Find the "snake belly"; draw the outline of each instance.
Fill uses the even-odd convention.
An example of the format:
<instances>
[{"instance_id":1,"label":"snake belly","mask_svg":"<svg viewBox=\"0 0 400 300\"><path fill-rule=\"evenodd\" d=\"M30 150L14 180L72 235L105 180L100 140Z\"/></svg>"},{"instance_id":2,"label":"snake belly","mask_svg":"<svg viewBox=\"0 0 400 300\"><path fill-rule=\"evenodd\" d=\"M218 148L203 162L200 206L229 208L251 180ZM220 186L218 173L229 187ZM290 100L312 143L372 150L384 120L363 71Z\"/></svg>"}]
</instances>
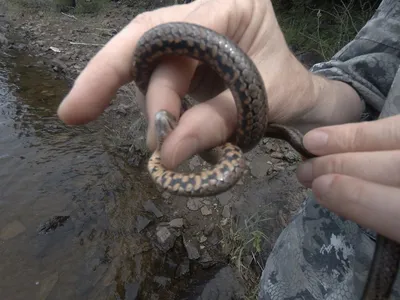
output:
<instances>
[{"instance_id":1,"label":"snake belly","mask_svg":"<svg viewBox=\"0 0 400 300\"><path fill-rule=\"evenodd\" d=\"M133 79L142 93L146 94L151 75L160 60L169 55L190 57L208 64L224 81L232 93L237 109L237 128L232 144L228 143L219 147L219 160L213 169L199 173L178 173L165 169L161 163L159 149L154 152L149 162L148 169L154 181L162 188L176 194L191 196L203 196L221 193L234 185L243 172L243 153L253 149L265 135L286 141L305 158L314 157L302 146L302 134L293 128L278 124L268 124L267 115L268 111L267 96L262 78L252 60L233 42L212 30L199 25L181 22L173 22L159 25L154 27L145 33L138 42L134 57L132 72ZM377 242L362 300L380 300L389 299L399 269L400 251L399 246L396 242L377 234ZM232 160L238 162L234 168L231 164Z\"/></svg>"}]
</instances>

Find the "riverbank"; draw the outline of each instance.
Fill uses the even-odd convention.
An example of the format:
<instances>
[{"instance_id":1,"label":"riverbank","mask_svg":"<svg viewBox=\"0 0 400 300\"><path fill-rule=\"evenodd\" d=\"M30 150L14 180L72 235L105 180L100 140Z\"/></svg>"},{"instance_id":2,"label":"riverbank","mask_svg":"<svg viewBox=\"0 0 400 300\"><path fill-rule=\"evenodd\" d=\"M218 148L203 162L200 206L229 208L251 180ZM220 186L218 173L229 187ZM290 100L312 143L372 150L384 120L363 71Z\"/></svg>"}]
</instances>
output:
<instances>
[{"instance_id":1,"label":"riverbank","mask_svg":"<svg viewBox=\"0 0 400 300\"><path fill-rule=\"evenodd\" d=\"M164 278L161 285L166 289L177 290L178 283L172 288L173 282L198 277L197 269L207 270L216 268L214 279L222 276L222 280L234 282L235 274L239 276L239 288L233 291L239 295L246 294L250 298L255 295L262 266L278 235L299 207L307 191L297 183L294 173L300 158L288 145L271 139L266 139L248 155L249 171L243 179L234 189L219 196L200 199L187 199L152 190L140 202L141 209L124 213L132 215L124 217L131 219L136 231L132 235L147 245L139 250L145 252L175 253L180 258L175 261L174 274ZM97 51L138 13L144 10L145 6L130 6L114 1L92 14L79 14L69 11L61 13L39 6L33 11L18 5L10 6L9 1L0 0L1 10L7 22L1 32L0 41L5 52L10 49L26 53L35 58L36 65L50 69L56 78L65 78L70 85ZM92 125L91 130L102 133L107 143L107 151L119 158L118 162L145 173L145 166L149 154L145 144L145 120L135 101L135 89L133 84L122 88L101 118L101 122ZM310 65L334 53L329 52L340 46L334 42L315 38L311 25L302 32L305 39L295 39L299 16L292 12L297 6L293 6L279 16L291 46L305 64ZM108 283L113 282L118 286L125 278L114 269L121 254L116 249L108 254L108 260L113 262L106 274ZM130 233L123 227L94 229L112 237L117 240ZM338 13L344 29L336 36L342 43L354 32L343 24L351 19ZM49 216L51 220L40 227L40 233L57 224L59 219ZM193 170L201 167L200 159L191 159L184 167ZM318 17L318 9L312 8L320 24L322 16ZM145 185L150 185L146 180L135 176L135 180L143 180ZM79 217L75 217L75 224L82 221ZM97 218L96 213L84 217ZM219 267L229 265L235 267L228 269Z\"/></svg>"}]
</instances>

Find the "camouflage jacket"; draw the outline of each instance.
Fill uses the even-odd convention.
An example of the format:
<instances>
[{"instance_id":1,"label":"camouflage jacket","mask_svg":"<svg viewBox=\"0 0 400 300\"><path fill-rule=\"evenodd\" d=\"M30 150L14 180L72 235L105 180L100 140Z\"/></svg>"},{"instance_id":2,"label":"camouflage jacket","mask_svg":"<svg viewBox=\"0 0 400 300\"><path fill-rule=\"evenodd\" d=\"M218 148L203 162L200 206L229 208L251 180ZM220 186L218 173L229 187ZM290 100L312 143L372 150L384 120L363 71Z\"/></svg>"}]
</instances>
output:
<instances>
[{"instance_id":1,"label":"camouflage jacket","mask_svg":"<svg viewBox=\"0 0 400 300\"><path fill-rule=\"evenodd\" d=\"M366 280L375 247L374 234L352 222L339 217L318 205L311 194L304 204L301 210L279 237L267 261L260 283L259 299L285 300L304 299L310 300L333 299L360 299ZM375 14L360 31L354 40L348 44L329 61L313 65L311 71L331 79L343 81L354 87L359 94L365 106L364 118L369 120L398 114L400 107L400 0L383 0ZM400 277L399 275L391 299L400 299Z\"/></svg>"}]
</instances>

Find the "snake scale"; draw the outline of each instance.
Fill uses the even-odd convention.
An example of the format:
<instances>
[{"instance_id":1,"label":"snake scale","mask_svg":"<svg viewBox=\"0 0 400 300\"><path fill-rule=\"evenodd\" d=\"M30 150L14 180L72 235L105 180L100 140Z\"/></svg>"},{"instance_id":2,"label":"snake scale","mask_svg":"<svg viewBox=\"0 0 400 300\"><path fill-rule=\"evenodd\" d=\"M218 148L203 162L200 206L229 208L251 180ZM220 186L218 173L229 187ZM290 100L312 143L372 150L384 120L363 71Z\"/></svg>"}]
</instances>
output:
<instances>
[{"instance_id":1,"label":"snake scale","mask_svg":"<svg viewBox=\"0 0 400 300\"><path fill-rule=\"evenodd\" d=\"M195 24L180 22L172 22L156 26L144 33L138 42L134 55L132 71L133 79L141 92L145 95L153 71L162 58L169 56L184 56L192 58L206 64L224 80L225 85L232 93L237 109L237 129L235 134L226 144L201 153L201 157L214 165L213 169L204 170L199 173L180 173L165 169L162 165L159 151L164 138L176 126L177 122L167 111L160 111L156 116L156 129L160 135L158 147L149 160L148 169L154 182L162 188L174 194L195 197L208 196L221 193L231 188L243 174L246 164L243 154L252 149L266 136L283 140L288 143L305 158L315 157L302 146L302 134L294 128L268 122L267 117L268 108L267 95L262 78L254 63L234 42L210 29ZM381 235L377 235L376 246L364 292L361 299L368 300L389 299L393 284L396 278L400 259L400 249L397 243Z\"/></svg>"}]
</instances>

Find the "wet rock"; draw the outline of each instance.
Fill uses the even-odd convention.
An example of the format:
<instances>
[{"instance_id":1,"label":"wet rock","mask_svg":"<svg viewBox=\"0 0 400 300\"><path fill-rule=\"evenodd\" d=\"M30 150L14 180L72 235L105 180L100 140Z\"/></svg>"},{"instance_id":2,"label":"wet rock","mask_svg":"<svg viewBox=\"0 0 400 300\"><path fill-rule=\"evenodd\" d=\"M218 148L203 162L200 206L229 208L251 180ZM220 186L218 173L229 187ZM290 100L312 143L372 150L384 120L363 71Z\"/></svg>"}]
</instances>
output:
<instances>
[{"instance_id":1,"label":"wet rock","mask_svg":"<svg viewBox=\"0 0 400 300\"><path fill-rule=\"evenodd\" d=\"M64 71L68 69L67 65L59 59L55 58L56 59L53 59L51 63L53 70L57 72L62 71Z\"/></svg>"},{"instance_id":2,"label":"wet rock","mask_svg":"<svg viewBox=\"0 0 400 300\"><path fill-rule=\"evenodd\" d=\"M232 193L229 191L227 191L223 193L216 196L220 204L223 206L228 204L232 197Z\"/></svg>"},{"instance_id":3,"label":"wet rock","mask_svg":"<svg viewBox=\"0 0 400 300\"><path fill-rule=\"evenodd\" d=\"M257 178L261 178L261 177L265 176L268 170L271 166L268 163L266 159L263 155L257 155L252 161L250 165L250 171L253 176Z\"/></svg>"},{"instance_id":4,"label":"wet rock","mask_svg":"<svg viewBox=\"0 0 400 300\"><path fill-rule=\"evenodd\" d=\"M26 229L26 228L22 223L17 220L14 220L6 225L1 231L0 234L0 239L4 240L8 240L13 238L24 232Z\"/></svg>"},{"instance_id":5,"label":"wet rock","mask_svg":"<svg viewBox=\"0 0 400 300\"><path fill-rule=\"evenodd\" d=\"M215 224L214 223L210 223L208 224L207 224L203 232L205 236L207 236L211 235L215 227Z\"/></svg>"},{"instance_id":6,"label":"wet rock","mask_svg":"<svg viewBox=\"0 0 400 300\"><path fill-rule=\"evenodd\" d=\"M160 227L159 229L158 227L156 234L158 245L162 251L166 252L171 249L174 245L177 237L166 227Z\"/></svg>"},{"instance_id":7,"label":"wet rock","mask_svg":"<svg viewBox=\"0 0 400 300\"><path fill-rule=\"evenodd\" d=\"M184 221L183 223L183 218L176 218L178 219L174 219L169 222L169 226L176 228L180 228L183 227Z\"/></svg>"},{"instance_id":8,"label":"wet rock","mask_svg":"<svg viewBox=\"0 0 400 300\"><path fill-rule=\"evenodd\" d=\"M181 262L176 270L175 277L178 278L179 278L189 273L190 271L190 262L188 258L184 258L182 262Z\"/></svg>"},{"instance_id":9,"label":"wet rock","mask_svg":"<svg viewBox=\"0 0 400 300\"><path fill-rule=\"evenodd\" d=\"M204 207L201 207L201 212L203 216L211 215L212 214L212 210L206 206L202 206Z\"/></svg>"},{"instance_id":10,"label":"wet rock","mask_svg":"<svg viewBox=\"0 0 400 300\"><path fill-rule=\"evenodd\" d=\"M184 245L186 249L188 256L189 259L192 260L197 260L200 256L199 250L198 249L198 245L197 241L190 239L188 239L184 237Z\"/></svg>"},{"instance_id":11,"label":"wet rock","mask_svg":"<svg viewBox=\"0 0 400 300\"><path fill-rule=\"evenodd\" d=\"M138 215L136 221L136 228L139 233L147 227L151 222L152 221L145 217L144 216Z\"/></svg>"},{"instance_id":12,"label":"wet rock","mask_svg":"<svg viewBox=\"0 0 400 300\"><path fill-rule=\"evenodd\" d=\"M229 218L231 214L231 206L229 205L225 205L222 212L222 216L225 218Z\"/></svg>"},{"instance_id":13,"label":"wet rock","mask_svg":"<svg viewBox=\"0 0 400 300\"><path fill-rule=\"evenodd\" d=\"M46 234L54 231L59 227L64 226L66 222L70 219L70 216L53 216L53 217L46 221L38 227L38 230L37 230L39 234Z\"/></svg>"},{"instance_id":14,"label":"wet rock","mask_svg":"<svg viewBox=\"0 0 400 300\"><path fill-rule=\"evenodd\" d=\"M192 211L196 211L200 209L203 205L202 200L198 198L192 198L187 201L187 208Z\"/></svg>"},{"instance_id":15,"label":"wet rock","mask_svg":"<svg viewBox=\"0 0 400 300\"><path fill-rule=\"evenodd\" d=\"M40 283L39 284L41 285L39 295L39 300L46 300L54 287L58 280L59 276L58 272L55 273L47 277Z\"/></svg>"},{"instance_id":16,"label":"wet rock","mask_svg":"<svg viewBox=\"0 0 400 300\"><path fill-rule=\"evenodd\" d=\"M161 218L163 215L160 211L151 200L149 200L144 203L143 204L144 209L148 212L150 212L154 214L157 218Z\"/></svg>"}]
</instances>

